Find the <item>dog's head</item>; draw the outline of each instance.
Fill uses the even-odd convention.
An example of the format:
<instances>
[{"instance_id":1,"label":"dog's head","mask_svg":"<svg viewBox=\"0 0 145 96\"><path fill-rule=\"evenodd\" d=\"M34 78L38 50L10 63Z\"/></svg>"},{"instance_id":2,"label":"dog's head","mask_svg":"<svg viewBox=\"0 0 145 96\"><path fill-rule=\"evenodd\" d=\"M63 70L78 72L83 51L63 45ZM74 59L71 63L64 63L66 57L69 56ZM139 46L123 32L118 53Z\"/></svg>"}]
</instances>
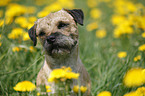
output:
<instances>
[{"instance_id":1,"label":"dog's head","mask_svg":"<svg viewBox=\"0 0 145 96\"><path fill-rule=\"evenodd\" d=\"M83 20L84 16L82 10L78 9L71 10L63 9L59 11L54 13L50 13L50 14L43 18L41 18L37 20L32 28L30 28L28 32L30 37L34 44L35 47L37 43L37 36L40 40L40 41L46 52L48 54L52 56L57 56L62 55L69 54L74 47L78 44L78 32L77 23L81 25L83 25Z\"/></svg>"}]
</instances>

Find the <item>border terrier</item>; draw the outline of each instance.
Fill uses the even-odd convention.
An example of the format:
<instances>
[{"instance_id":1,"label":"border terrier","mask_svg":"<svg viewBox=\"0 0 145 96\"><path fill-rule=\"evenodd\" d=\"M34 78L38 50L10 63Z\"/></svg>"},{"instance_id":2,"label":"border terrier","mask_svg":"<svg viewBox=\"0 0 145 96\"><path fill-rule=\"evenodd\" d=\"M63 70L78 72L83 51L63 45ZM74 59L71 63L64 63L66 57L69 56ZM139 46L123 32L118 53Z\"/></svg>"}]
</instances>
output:
<instances>
[{"instance_id":1,"label":"border terrier","mask_svg":"<svg viewBox=\"0 0 145 96\"><path fill-rule=\"evenodd\" d=\"M43 47L45 54L45 59L44 64L38 73L36 82L38 86L42 84L47 85L49 85L48 82L49 75L52 70L56 68L61 68L62 66L71 67L72 71L80 74L79 81L80 79L80 85L87 86L88 90L88 91L85 93L90 94L91 84L89 75L81 61L80 56L79 58L78 37L78 30L77 23L81 25L83 25L83 21L84 17L83 11L80 9L75 9L71 10L65 9L63 9L59 11L54 13L51 13L45 17L38 19L35 23L33 27L32 27L28 30L29 36L33 42L34 46L36 46L37 42L37 37L39 38L40 42ZM74 80L72 86L77 84L77 82L78 81Z\"/></svg>"}]
</instances>

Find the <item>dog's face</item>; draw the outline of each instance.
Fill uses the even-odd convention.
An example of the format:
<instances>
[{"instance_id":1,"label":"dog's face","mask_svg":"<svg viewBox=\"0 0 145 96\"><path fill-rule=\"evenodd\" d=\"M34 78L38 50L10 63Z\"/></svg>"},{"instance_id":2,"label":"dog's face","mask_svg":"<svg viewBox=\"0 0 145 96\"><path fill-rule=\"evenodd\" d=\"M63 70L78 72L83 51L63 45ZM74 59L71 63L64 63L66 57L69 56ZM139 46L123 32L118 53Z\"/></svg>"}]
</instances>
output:
<instances>
[{"instance_id":1,"label":"dog's face","mask_svg":"<svg viewBox=\"0 0 145 96\"><path fill-rule=\"evenodd\" d=\"M83 12L81 10L77 9L71 10L63 9L59 11L54 13L50 13L50 14L43 18L38 19L35 24L29 31L29 35L32 41L34 42L34 46L35 46L37 42L37 37L36 39L37 35L46 53L47 54L53 57L59 57L64 55L67 56L70 52L71 54L71 50L77 45L78 41L78 30L76 23L83 25Z\"/></svg>"}]
</instances>

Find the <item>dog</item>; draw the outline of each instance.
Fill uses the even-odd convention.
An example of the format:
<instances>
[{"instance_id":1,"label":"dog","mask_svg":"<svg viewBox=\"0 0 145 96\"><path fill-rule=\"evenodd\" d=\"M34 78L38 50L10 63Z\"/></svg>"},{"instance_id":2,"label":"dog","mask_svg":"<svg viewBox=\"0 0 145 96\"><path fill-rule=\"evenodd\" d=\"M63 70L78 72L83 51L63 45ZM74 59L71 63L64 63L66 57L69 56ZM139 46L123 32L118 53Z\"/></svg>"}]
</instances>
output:
<instances>
[{"instance_id":1,"label":"dog","mask_svg":"<svg viewBox=\"0 0 145 96\"><path fill-rule=\"evenodd\" d=\"M91 87L91 83L89 75L81 61L80 56L79 58L78 35L78 29L77 24L83 25L83 21L84 17L83 11L80 9L76 9L70 10L66 9L62 9L62 10L52 13L51 13L45 17L38 19L35 23L33 27L32 27L28 30L29 36L33 42L34 46L36 46L37 42L37 37L39 38L40 42L43 47L45 54L45 59L44 64L38 73L36 82L37 86L44 84L44 85L48 85L48 80L50 73L53 69L60 68L63 66L70 67L71 67L72 71L80 74L79 81L80 79L80 84L87 87L87 94L90 94ZM78 83L74 80L72 86Z\"/></svg>"}]
</instances>

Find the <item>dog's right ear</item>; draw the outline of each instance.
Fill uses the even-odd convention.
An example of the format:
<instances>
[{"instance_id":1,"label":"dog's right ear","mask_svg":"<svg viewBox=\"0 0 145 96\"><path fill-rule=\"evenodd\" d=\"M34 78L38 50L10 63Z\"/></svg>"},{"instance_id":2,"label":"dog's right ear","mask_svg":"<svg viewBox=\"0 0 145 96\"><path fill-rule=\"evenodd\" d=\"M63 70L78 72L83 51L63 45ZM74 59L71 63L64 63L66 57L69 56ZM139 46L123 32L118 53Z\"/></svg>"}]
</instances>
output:
<instances>
[{"instance_id":1,"label":"dog's right ear","mask_svg":"<svg viewBox=\"0 0 145 96\"><path fill-rule=\"evenodd\" d=\"M74 10L63 9L66 11L73 17L76 23L78 23L83 26L84 14L82 10L80 9L72 9Z\"/></svg>"},{"instance_id":2,"label":"dog's right ear","mask_svg":"<svg viewBox=\"0 0 145 96\"><path fill-rule=\"evenodd\" d=\"M33 41L33 45L36 46L37 42L36 33L36 26L38 25L34 24L28 31L30 39Z\"/></svg>"}]
</instances>

